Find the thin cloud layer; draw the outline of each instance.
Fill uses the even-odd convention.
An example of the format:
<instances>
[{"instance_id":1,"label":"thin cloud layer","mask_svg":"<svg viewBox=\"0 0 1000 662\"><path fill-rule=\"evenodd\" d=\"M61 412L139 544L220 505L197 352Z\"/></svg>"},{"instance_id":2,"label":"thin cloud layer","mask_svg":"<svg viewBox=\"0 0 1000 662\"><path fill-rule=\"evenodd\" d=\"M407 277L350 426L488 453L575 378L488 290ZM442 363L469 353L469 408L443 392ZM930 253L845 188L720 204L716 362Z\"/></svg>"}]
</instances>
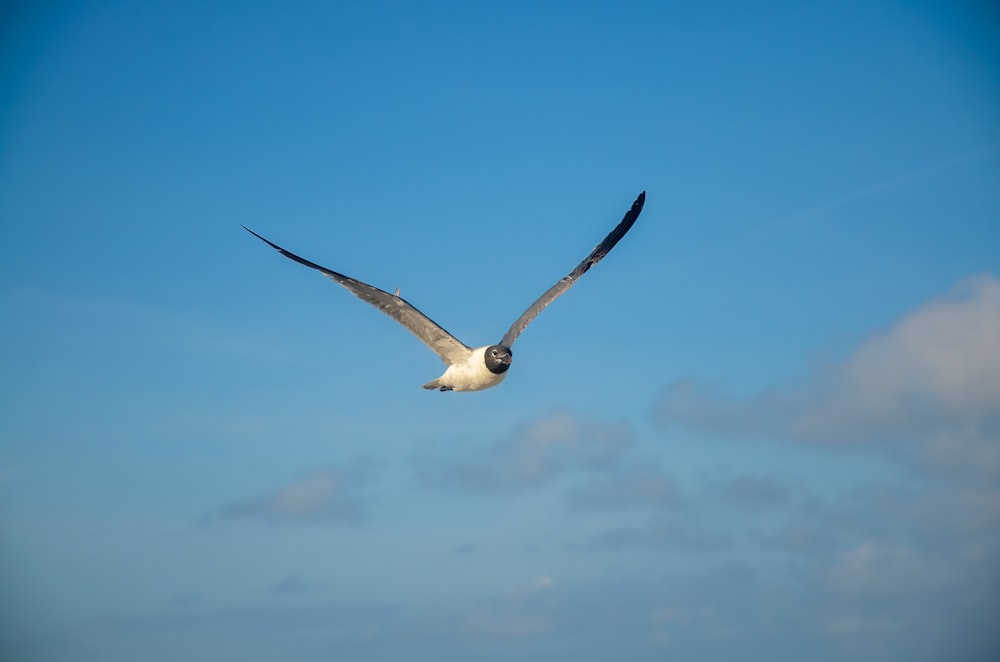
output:
<instances>
[{"instance_id":1,"label":"thin cloud layer","mask_svg":"<svg viewBox=\"0 0 1000 662\"><path fill-rule=\"evenodd\" d=\"M573 488L569 493L570 502L573 508L580 511L594 511L617 510L629 508L648 508L670 510L677 510L685 506L685 500L678 488L668 476L662 473L646 469L620 472L609 476L598 478Z\"/></svg>"},{"instance_id":2,"label":"thin cloud layer","mask_svg":"<svg viewBox=\"0 0 1000 662\"><path fill-rule=\"evenodd\" d=\"M720 552L731 549L734 541L732 536L711 530L700 524L691 520L658 518L637 527L628 526L611 529L598 534L581 544L575 544L571 547L585 551L614 550L635 547L648 547L666 551L708 553Z\"/></svg>"},{"instance_id":3,"label":"thin cloud layer","mask_svg":"<svg viewBox=\"0 0 1000 662\"><path fill-rule=\"evenodd\" d=\"M822 597L822 617L808 626L832 641L860 636L898 642L902 652L907 638L921 634L944 642L944 633L967 632L970 651L996 650L996 640L983 637L990 630L981 614L995 613L1000 511L1000 280L987 274L964 280L947 295L923 303L881 333L873 334L841 362L746 398L728 396L721 387L693 378L670 384L655 407L656 421L741 442L768 439L812 444L818 453L837 444L854 443L858 456L902 460L907 479L871 483L838 496L813 492L806 482L779 480L777 476L744 476L706 488L699 504L709 509L714 503L742 504L746 519L734 535L736 548L796 558L794 580ZM652 527L612 531L592 542L598 548L666 542L669 536Z\"/></svg>"},{"instance_id":4,"label":"thin cloud layer","mask_svg":"<svg viewBox=\"0 0 1000 662\"><path fill-rule=\"evenodd\" d=\"M267 588L270 593L280 595L297 595L308 592L316 588L315 584L303 580L299 574L292 574L287 576L280 581Z\"/></svg>"},{"instance_id":5,"label":"thin cloud layer","mask_svg":"<svg viewBox=\"0 0 1000 662\"><path fill-rule=\"evenodd\" d=\"M752 510L778 509L788 504L792 497L792 488L772 476L740 475L732 477L728 480L711 485L707 491L707 496L713 497L717 500L743 509Z\"/></svg>"},{"instance_id":6,"label":"thin cloud layer","mask_svg":"<svg viewBox=\"0 0 1000 662\"><path fill-rule=\"evenodd\" d=\"M1000 469L1000 456L992 451L1000 428L1000 280L987 274L966 280L947 296L929 302L901 319L890 329L867 340L846 361L796 383L743 399L727 397L720 389L691 378L670 384L656 407L656 419L665 426L675 424L728 436L773 437L812 442L872 442L890 440L917 440L927 444L928 452L944 461L947 452L940 447L957 439Z\"/></svg>"},{"instance_id":7,"label":"thin cloud layer","mask_svg":"<svg viewBox=\"0 0 1000 662\"><path fill-rule=\"evenodd\" d=\"M359 492L366 479L361 473L327 468L323 468L303 473L264 495L237 502L225 507L209 520L214 521L222 519L256 519L271 523L302 523L332 521L357 521L361 515L361 500Z\"/></svg>"},{"instance_id":8,"label":"thin cloud layer","mask_svg":"<svg viewBox=\"0 0 1000 662\"><path fill-rule=\"evenodd\" d=\"M475 456L446 465L437 477L439 481L473 491L499 492L524 490L537 487L568 471L577 470L599 470L614 466L622 455L631 447L634 435L632 428L626 423L607 423L578 416L568 411L557 411L542 416L516 429L512 435L496 442Z\"/></svg>"},{"instance_id":9,"label":"thin cloud layer","mask_svg":"<svg viewBox=\"0 0 1000 662\"><path fill-rule=\"evenodd\" d=\"M940 559L899 544L873 541L866 542L843 552L827 573L827 580L832 590L854 597L871 598L894 598L926 595L930 592L954 585L955 566Z\"/></svg>"}]
</instances>

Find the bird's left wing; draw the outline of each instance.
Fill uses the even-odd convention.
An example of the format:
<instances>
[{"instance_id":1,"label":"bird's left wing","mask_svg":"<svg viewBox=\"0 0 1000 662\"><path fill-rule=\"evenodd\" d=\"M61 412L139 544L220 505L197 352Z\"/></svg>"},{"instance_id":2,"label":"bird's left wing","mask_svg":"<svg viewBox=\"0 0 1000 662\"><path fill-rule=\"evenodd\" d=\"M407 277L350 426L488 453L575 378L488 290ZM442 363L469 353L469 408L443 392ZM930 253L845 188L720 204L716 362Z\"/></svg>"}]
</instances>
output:
<instances>
[{"instance_id":1,"label":"bird's left wing","mask_svg":"<svg viewBox=\"0 0 1000 662\"><path fill-rule=\"evenodd\" d=\"M374 306L398 322L418 338L441 358L446 365L465 361L472 350L404 299L305 259L277 245L246 227L242 226L249 232L288 258L306 266L319 271L344 287L360 299Z\"/></svg>"},{"instance_id":2,"label":"bird's left wing","mask_svg":"<svg viewBox=\"0 0 1000 662\"><path fill-rule=\"evenodd\" d=\"M500 344L509 348L528 324L546 307L566 291L585 273L593 266L606 256L634 224L643 208L645 197L645 190L639 195L621 221L590 254L567 275L561 279L540 297L517 319L504 336Z\"/></svg>"}]
</instances>

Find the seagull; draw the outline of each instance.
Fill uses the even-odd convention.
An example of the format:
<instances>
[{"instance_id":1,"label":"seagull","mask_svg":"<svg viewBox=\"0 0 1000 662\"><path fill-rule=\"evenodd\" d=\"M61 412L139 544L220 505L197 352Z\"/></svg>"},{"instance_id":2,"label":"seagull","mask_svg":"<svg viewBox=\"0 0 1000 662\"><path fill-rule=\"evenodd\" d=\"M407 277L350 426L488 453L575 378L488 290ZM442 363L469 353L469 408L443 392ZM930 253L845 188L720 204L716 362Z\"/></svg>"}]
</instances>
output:
<instances>
[{"instance_id":1,"label":"seagull","mask_svg":"<svg viewBox=\"0 0 1000 662\"><path fill-rule=\"evenodd\" d=\"M573 286L580 277L607 255L635 223L645 203L645 190L639 195L621 221L594 249L586 258L529 306L506 332L498 344L471 348L463 343L400 296L398 287L393 294L305 259L281 247L246 227L241 227L288 258L320 272L345 288L357 297L384 312L403 326L440 357L447 367L441 376L423 385L424 389L444 391L478 391L496 386L503 381L512 362L512 345L531 321L557 298Z\"/></svg>"}]
</instances>

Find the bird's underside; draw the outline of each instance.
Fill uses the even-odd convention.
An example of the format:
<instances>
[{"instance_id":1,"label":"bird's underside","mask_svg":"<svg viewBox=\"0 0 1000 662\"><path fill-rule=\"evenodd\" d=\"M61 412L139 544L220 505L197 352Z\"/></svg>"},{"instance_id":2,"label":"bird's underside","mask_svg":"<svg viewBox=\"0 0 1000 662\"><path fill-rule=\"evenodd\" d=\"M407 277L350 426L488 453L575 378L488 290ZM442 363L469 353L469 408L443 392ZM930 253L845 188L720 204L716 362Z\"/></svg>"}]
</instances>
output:
<instances>
[{"instance_id":1,"label":"bird's underside","mask_svg":"<svg viewBox=\"0 0 1000 662\"><path fill-rule=\"evenodd\" d=\"M533 302L510 327L498 344L471 348L460 341L399 295L399 289L393 294L305 259L279 246L244 226L246 230L288 258L303 265L319 271L345 288L359 298L382 311L402 325L439 356L447 367L441 376L425 384L423 388L444 391L475 391L494 387L504 380L512 360L511 346L531 321L545 308L566 291L585 273L607 255L634 224L644 206L645 194L643 190L621 221L593 251L569 273Z\"/></svg>"},{"instance_id":2,"label":"bird's underside","mask_svg":"<svg viewBox=\"0 0 1000 662\"><path fill-rule=\"evenodd\" d=\"M509 348L503 348L496 346L486 346L472 349L466 361L449 365L443 375L423 385L425 389L444 391L470 391L483 390L497 385L505 379L510 363L511 354ZM496 360L495 372L490 366L486 359L486 354L495 350L500 358ZM506 362L503 357L503 349L507 351Z\"/></svg>"}]
</instances>

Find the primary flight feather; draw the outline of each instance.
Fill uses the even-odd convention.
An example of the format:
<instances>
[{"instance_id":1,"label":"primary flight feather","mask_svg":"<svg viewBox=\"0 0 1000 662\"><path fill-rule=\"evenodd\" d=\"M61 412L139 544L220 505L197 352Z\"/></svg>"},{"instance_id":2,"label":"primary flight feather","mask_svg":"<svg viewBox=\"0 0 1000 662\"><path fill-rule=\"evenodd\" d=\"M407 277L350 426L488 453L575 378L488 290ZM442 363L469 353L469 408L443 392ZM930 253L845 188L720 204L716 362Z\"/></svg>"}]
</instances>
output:
<instances>
[{"instance_id":1,"label":"primary flight feather","mask_svg":"<svg viewBox=\"0 0 1000 662\"><path fill-rule=\"evenodd\" d=\"M493 387L503 381L512 360L511 346L531 321L545 308L566 291L588 270L606 256L634 224L644 206L645 194L643 190L620 222L595 248L586 258L529 306L511 326L498 344L472 348L467 346L397 294L392 294L305 259L279 246L244 226L246 230L288 258L322 273L347 289L359 298L383 311L411 332L440 357L448 368L440 377L425 384L423 388L444 391L475 391Z\"/></svg>"}]
</instances>

